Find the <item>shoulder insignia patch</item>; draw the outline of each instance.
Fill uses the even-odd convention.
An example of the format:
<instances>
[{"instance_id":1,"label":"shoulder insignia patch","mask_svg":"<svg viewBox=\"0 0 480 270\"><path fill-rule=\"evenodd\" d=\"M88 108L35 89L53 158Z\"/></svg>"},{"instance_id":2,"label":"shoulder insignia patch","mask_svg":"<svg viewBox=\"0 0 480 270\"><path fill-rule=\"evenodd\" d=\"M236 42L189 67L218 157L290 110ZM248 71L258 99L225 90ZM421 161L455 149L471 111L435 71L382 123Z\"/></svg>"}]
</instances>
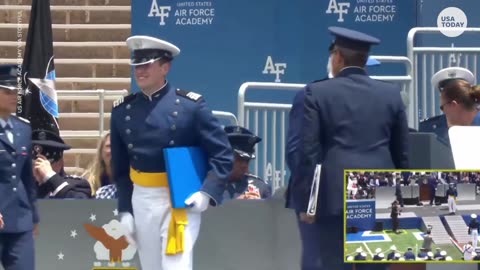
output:
<instances>
[{"instance_id":1,"label":"shoulder insignia patch","mask_svg":"<svg viewBox=\"0 0 480 270\"><path fill-rule=\"evenodd\" d=\"M133 94L128 95L124 97L122 97L117 100L113 102L113 108L115 108L124 103L127 102L131 101L135 96L135 94L131 93Z\"/></svg>"},{"instance_id":2,"label":"shoulder insignia patch","mask_svg":"<svg viewBox=\"0 0 480 270\"><path fill-rule=\"evenodd\" d=\"M30 124L30 121L29 120L22 117L16 116L18 115L12 115L21 121L27 124Z\"/></svg>"},{"instance_id":3,"label":"shoulder insignia patch","mask_svg":"<svg viewBox=\"0 0 480 270\"><path fill-rule=\"evenodd\" d=\"M194 92L182 90L181 89L177 89L176 91L177 95L179 95L187 98L191 100L196 102L200 100L202 97L203 96L199 94Z\"/></svg>"}]
</instances>

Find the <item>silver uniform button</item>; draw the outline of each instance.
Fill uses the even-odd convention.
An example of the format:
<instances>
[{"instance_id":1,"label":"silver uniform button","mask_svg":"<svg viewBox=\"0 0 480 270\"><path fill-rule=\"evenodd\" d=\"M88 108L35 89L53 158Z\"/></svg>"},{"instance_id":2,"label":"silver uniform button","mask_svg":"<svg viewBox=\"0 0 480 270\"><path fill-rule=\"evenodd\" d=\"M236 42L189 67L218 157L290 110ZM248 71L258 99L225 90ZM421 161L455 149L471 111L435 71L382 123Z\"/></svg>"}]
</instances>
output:
<instances>
[{"instance_id":1,"label":"silver uniform button","mask_svg":"<svg viewBox=\"0 0 480 270\"><path fill-rule=\"evenodd\" d=\"M172 114L173 116L177 116L178 114L177 110L176 112L175 110Z\"/></svg>"},{"instance_id":2,"label":"silver uniform button","mask_svg":"<svg viewBox=\"0 0 480 270\"><path fill-rule=\"evenodd\" d=\"M171 128L171 130L175 131L176 129L176 125L172 125Z\"/></svg>"},{"instance_id":3,"label":"silver uniform button","mask_svg":"<svg viewBox=\"0 0 480 270\"><path fill-rule=\"evenodd\" d=\"M180 100L178 99L176 99L175 104L179 104L180 102Z\"/></svg>"},{"instance_id":4,"label":"silver uniform button","mask_svg":"<svg viewBox=\"0 0 480 270\"><path fill-rule=\"evenodd\" d=\"M17 191L17 188L15 187L11 189L15 192Z\"/></svg>"},{"instance_id":5,"label":"silver uniform button","mask_svg":"<svg viewBox=\"0 0 480 270\"><path fill-rule=\"evenodd\" d=\"M133 148L133 144L128 144L128 148L131 149Z\"/></svg>"},{"instance_id":6,"label":"silver uniform button","mask_svg":"<svg viewBox=\"0 0 480 270\"><path fill-rule=\"evenodd\" d=\"M175 142L173 141L175 140L171 140L169 143L169 145L174 145Z\"/></svg>"},{"instance_id":7,"label":"silver uniform button","mask_svg":"<svg viewBox=\"0 0 480 270\"><path fill-rule=\"evenodd\" d=\"M131 119L130 116L127 115L125 118L126 121L129 121Z\"/></svg>"},{"instance_id":8,"label":"silver uniform button","mask_svg":"<svg viewBox=\"0 0 480 270\"><path fill-rule=\"evenodd\" d=\"M12 168L16 168L16 163L12 163L11 167L12 165Z\"/></svg>"},{"instance_id":9,"label":"silver uniform button","mask_svg":"<svg viewBox=\"0 0 480 270\"><path fill-rule=\"evenodd\" d=\"M127 104L126 109L130 109L131 107L131 105L129 104Z\"/></svg>"},{"instance_id":10,"label":"silver uniform button","mask_svg":"<svg viewBox=\"0 0 480 270\"><path fill-rule=\"evenodd\" d=\"M16 179L16 175L12 175L12 179Z\"/></svg>"},{"instance_id":11,"label":"silver uniform button","mask_svg":"<svg viewBox=\"0 0 480 270\"><path fill-rule=\"evenodd\" d=\"M10 153L14 156L16 156L16 152L14 152Z\"/></svg>"},{"instance_id":12,"label":"silver uniform button","mask_svg":"<svg viewBox=\"0 0 480 270\"><path fill-rule=\"evenodd\" d=\"M130 134L131 132L131 130L130 129L126 129L126 134Z\"/></svg>"}]
</instances>

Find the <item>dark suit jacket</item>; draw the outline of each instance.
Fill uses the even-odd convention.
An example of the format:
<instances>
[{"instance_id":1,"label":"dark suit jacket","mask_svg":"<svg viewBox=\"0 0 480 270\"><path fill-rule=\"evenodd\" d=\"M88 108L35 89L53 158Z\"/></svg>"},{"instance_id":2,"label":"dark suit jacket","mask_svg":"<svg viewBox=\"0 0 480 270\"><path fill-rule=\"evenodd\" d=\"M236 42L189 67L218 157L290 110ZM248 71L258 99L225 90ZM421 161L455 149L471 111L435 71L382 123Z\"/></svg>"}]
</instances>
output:
<instances>
[{"instance_id":1,"label":"dark suit jacket","mask_svg":"<svg viewBox=\"0 0 480 270\"><path fill-rule=\"evenodd\" d=\"M400 95L400 88L391 83L371 79L362 68L349 67L342 70L335 78L307 85L305 89L304 114L302 123L301 150L301 168L294 181L291 190L295 208L300 211L305 211L307 207L314 170L316 164L322 164L321 180L317 212L317 216L328 215L343 215L343 211L345 190L344 169L399 169L408 168L408 126L405 108Z\"/></svg>"}]
</instances>

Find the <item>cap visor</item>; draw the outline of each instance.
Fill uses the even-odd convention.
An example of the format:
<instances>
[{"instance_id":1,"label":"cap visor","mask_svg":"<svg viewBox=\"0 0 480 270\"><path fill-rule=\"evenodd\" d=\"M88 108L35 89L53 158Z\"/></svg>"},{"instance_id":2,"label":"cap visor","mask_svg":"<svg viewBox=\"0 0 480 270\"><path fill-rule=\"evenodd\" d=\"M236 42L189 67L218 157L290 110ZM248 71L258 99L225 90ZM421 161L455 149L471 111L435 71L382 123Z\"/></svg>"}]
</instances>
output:
<instances>
[{"instance_id":1,"label":"cap visor","mask_svg":"<svg viewBox=\"0 0 480 270\"><path fill-rule=\"evenodd\" d=\"M66 150L71 149L71 146L59 142L51 141L46 141L32 140L32 145L39 145L44 146L51 147L59 149Z\"/></svg>"}]
</instances>

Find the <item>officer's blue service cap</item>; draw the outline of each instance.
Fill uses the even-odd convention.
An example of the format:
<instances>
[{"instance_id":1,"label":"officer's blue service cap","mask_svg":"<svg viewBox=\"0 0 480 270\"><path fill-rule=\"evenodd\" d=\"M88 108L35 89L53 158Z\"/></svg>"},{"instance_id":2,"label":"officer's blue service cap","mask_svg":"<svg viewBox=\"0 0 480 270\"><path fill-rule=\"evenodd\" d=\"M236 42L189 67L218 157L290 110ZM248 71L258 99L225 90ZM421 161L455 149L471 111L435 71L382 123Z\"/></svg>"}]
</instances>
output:
<instances>
[{"instance_id":1,"label":"officer's blue service cap","mask_svg":"<svg viewBox=\"0 0 480 270\"><path fill-rule=\"evenodd\" d=\"M60 160L63 156L63 151L72 148L66 144L60 136L54 132L47 130L40 129L32 131L32 155L35 160L38 154L44 155L49 161L54 162Z\"/></svg>"},{"instance_id":2,"label":"officer's blue service cap","mask_svg":"<svg viewBox=\"0 0 480 270\"><path fill-rule=\"evenodd\" d=\"M16 90L18 89L17 82L17 78L18 66L15 64L8 64L6 65L0 65L0 89Z\"/></svg>"},{"instance_id":3,"label":"officer's blue service cap","mask_svg":"<svg viewBox=\"0 0 480 270\"><path fill-rule=\"evenodd\" d=\"M129 37L126 41L128 47L132 54L130 65L135 66L142 65L152 63L158 60L163 59L170 61L174 58L179 55L180 51L178 47L173 44L163 40L156 38L148 36L137 35L135 36Z\"/></svg>"},{"instance_id":4,"label":"officer's blue service cap","mask_svg":"<svg viewBox=\"0 0 480 270\"><path fill-rule=\"evenodd\" d=\"M364 33L349 29L341 27L336 27L335 26L327 28L335 37L334 45L341 47L358 51L364 51L368 52L371 46L381 43L379 39Z\"/></svg>"},{"instance_id":5,"label":"officer's blue service cap","mask_svg":"<svg viewBox=\"0 0 480 270\"><path fill-rule=\"evenodd\" d=\"M71 148L71 146L67 145L64 141L59 135L54 132L48 130L44 130L42 129L40 130L36 130L32 131L32 145L38 145L43 146L50 147L61 150L67 150Z\"/></svg>"},{"instance_id":6,"label":"officer's blue service cap","mask_svg":"<svg viewBox=\"0 0 480 270\"><path fill-rule=\"evenodd\" d=\"M227 134L230 143L235 153L236 153L241 157L247 159L255 159L255 145L263 139L255 135L249 130L240 126L226 126L224 129Z\"/></svg>"},{"instance_id":7,"label":"officer's blue service cap","mask_svg":"<svg viewBox=\"0 0 480 270\"><path fill-rule=\"evenodd\" d=\"M442 89L446 84L448 82L452 80L457 79L463 80L467 82L471 85L475 85L475 77L471 71L465 68L459 67L450 67L442 69L434 74L431 81L433 86L441 91L442 91Z\"/></svg>"}]
</instances>

